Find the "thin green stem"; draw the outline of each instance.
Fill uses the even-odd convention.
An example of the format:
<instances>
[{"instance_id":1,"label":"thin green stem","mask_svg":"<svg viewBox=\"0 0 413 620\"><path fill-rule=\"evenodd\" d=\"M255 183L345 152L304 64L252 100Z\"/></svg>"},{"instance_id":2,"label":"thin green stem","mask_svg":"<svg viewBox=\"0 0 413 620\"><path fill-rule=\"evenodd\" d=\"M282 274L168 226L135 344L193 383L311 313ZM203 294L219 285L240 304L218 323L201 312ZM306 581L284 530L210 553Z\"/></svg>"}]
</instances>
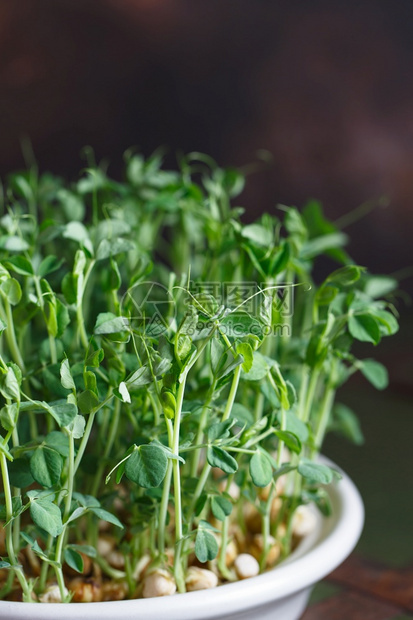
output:
<instances>
[{"instance_id":1,"label":"thin green stem","mask_svg":"<svg viewBox=\"0 0 413 620\"><path fill-rule=\"evenodd\" d=\"M185 592L185 584L181 559L183 533L182 524L182 511L181 494L180 471L180 465L178 460L174 459L172 463L173 472L174 488L175 520L175 541L174 574L179 592ZM180 379L180 383L177 395L173 432L173 441L172 450L175 455L179 456L180 425L183 400L187 376L186 370Z\"/></svg>"},{"instance_id":2,"label":"thin green stem","mask_svg":"<svg viewBox=\"0 0 413 620\"><path fill-rule=\"evenodd\" d=\"M98 492L107 460L111 452L117 435L120 417L121 405L121 401L117 398L115 401L113 413L108 435L105 441L105 448L103 454L102 460L100 461L98 469L94 479L91 492L92 496L96 496Z\"/></svg>"},{"instance_id":3,"label":"thin green stem","mask_svg":"<svg viewBox=\"0 0 413 620\"><path fill-rule=\"evenodd\" d=\"M94 421L96 413L109 402L113 398L113 394L110 394L104 401L89 414L88 421L86 425L85 431L80 443L74 464L74 475L76 474L84 453L90 436Z\"/></svg>"},{"instance_id":4,"label":"thin green stem","mask_svg":"<svg viewBox=\"0 0 413 620\"><path fill-rule=\"evenodd\" d=\"M236 367L230 391L224 412L222 419L222 422L226 421L230 416L235 399L238 387L242 367L241 363L240 365Z\"/></svg>"},{"instance_id":5,"label":"thin green stem","mask_svg":"<svg viewBox=\"0 0 413 620\"><path fill-rule=\"evenodd\" d=\"M59 566L55 566L55 570L60 592L62 603L69 599L66 594L65 584L61 564L64 544L66 539L67 529L67 521L70 515L70 510L72 501L74 480L74 441L72 433L68 433L69 443L68 470L66 485L67 485L66 490L67 491L63 516L63 529L57 539L56 548L55 561Z\"/></svg>"},{"instance_id":6,"label":"thin green stem","mask_svg":"<svg viewBox=\"0 0 413 620\"><path fill-rule=\"evenodd\" d=\"M214 379L210 388L205 402L203 406L198 427L197 434L195 440L195 444L201 444L203 438L210 404L215 388L216 383L215 379ZM194 456L191 463L191 477L196 477L198 472L200 458L201 454L199 449L194 452Z\"/></svg>"},{"instance_id":7,"label":"thin green stem","mask_svg":"<svg viewBox=\"0 0 413 620\"><path fill-rule=\"evenodd\" d=\"M6 547L10 563L13 568L12 568L18 579L23 591L23 599L27 602L31 601L31 589L28 583L21 567L18 562L14 548L13 533L13 508L11 490L8 473L7 462L4 454L0 452L0 462L5 499L6 515L5 536L6 534Z\"/></svg>"},{"instance_id":8,"label":"thin green stem","mask_svg":"<svg viewBox=\"0 0 413 620\"><path fill-rule=\"evenodd\" d=\"M168 463L167 470L163 485L163 491L161 501L159 516L159 522L158 541L159 551L162 556L165 552L165 540L166 524L169 501L170 490L172 474L172 460L169 458ZM173 433L172 422L166 418L166 422L169 440L169 446L173 445Z\"/></svg>"}]
</instances>

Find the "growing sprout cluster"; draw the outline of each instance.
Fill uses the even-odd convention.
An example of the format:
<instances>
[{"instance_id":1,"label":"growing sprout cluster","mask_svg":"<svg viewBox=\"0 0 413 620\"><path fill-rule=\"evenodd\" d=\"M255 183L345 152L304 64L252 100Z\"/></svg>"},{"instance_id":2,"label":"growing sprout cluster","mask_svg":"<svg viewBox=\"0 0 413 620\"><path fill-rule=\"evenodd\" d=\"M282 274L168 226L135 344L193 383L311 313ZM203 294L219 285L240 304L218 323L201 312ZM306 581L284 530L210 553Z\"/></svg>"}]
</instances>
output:
<instances>
[{"instance_id":1,"label":"growing sprout cluster","mask_svg":"<svg viewBox=\"0 0 413 620\"><path fill-rule=\"evenodd\" d=\"M112 181L102 167L93 166L82 172L79 182L71 184L49 174L39 176L35 169L11 175L4 191L0 229L0 360L1 423L0 456L2 483L0 547L1 599L48 602L91 601L163 595L211 587L232 580L252 576L282 560L311 528L315 516L309 504L329 515L329 497L325 487L340 475L317 459L326 431L334 428L360 444L362 435L354 413L336 402L336 390L358 369L379 390L387 385L386 369L372 359L357 359L351 351L354 340L375 344L398 329L391 298L397 282L388 277L373 276L352 261L344 248L348 237L324 217L320 204L312 200L302 211L283 206L247 225L240 220L244 210L233 203L243 188L244 178L236 169L220 169L208 157L194 154L181 159L179 172L163 170L157 154L147 160L128 153L124 182ZM314 282L313 267L320 254L329 257L333 265L331 274L321 282Z\"/></svg>"}]
</instances>

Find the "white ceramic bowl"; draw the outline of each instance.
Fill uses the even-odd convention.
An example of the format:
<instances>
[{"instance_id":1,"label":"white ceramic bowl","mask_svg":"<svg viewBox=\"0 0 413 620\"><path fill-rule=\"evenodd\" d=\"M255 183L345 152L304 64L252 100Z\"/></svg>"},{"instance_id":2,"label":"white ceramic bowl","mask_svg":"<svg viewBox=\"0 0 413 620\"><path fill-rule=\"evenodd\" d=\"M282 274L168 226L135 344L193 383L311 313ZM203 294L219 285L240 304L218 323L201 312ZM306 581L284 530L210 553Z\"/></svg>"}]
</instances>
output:
<instances>
[{"instance_id":1,"label":"white ceramic bowl","mask_svg":"<svg viewBox=\"0 0 413 620\"><path fill-rule=\"evenodd\" d=\"M37 604L0 601L0 619L11 620L80 620L113 620L117 618L124 620L160 620L164 618L171 620L275 620L297 620L306 606L312 587L340 564L353 550L361 533L364 520L364 509L360 495L350 478L340 470L343 476L339 483L327 487L333 507L333 515L327 519L318 516L316 530L304 539L289 558L271 571L245 581L228 584L214 589L157 598L98 603L62 604ZM325 458L321 460L340 469Z\"/></svg>"}]
</instances>

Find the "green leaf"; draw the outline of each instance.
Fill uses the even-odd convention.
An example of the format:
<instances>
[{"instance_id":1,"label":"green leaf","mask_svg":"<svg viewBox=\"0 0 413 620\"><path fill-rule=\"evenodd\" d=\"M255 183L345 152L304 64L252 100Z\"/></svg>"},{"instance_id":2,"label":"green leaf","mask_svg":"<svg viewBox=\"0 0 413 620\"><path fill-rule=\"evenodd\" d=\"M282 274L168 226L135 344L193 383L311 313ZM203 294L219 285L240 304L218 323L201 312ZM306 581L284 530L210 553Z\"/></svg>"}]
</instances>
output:
<instances>
[{"instance_id":1,"label":"green leaf","mask_svg":"<svg viewBox=\"0 0 413 620\"><path fill-rule=\"evenodd\" d=\"M20 488L24 488L29 486L33 484L34 480L31 474L30 467L30 463L28 459L24 458L17 458L12 462L8 464L8 468L10 481L11 485Z\"/></svg>"},{"instance_id":2,"label":"green leaf","mask_svg":"<svg viewBox=\"0 0 413 620\"><path fill-rule=\"evenodd\" d=\"M237 420L241 425L245 425L248 427L252 425L254 421L254 417L251 410L240 403L235 402L232 407L231 412L231 417Z\"/></svg>"},{"instance_id":3,"label":"green leaf","mask_svg":"<svg viewBox=\"0 0 413 620\"><path fill-rule=\"evenodd\" d=\"M273 232L269 229L259 224L251 224L243 227L241 233L243 238L247 239L258 245L268 247L273 243Z\"/></svg>"},{"instance_id":4,"label":"green leaf","mask_svg":"<svg viewBox=\"0 0 413 620\"><path fill-rule=\"evenodd\" d=\"M321 306L331 304L339 293L338 287L325 284L319 288L316 294L316 303Z\"/></svg>"},{"instance_id":5,"label":"green leaf","mask_svg":"<svg viewBox=\"0 0 413 620\"><path fill-rule=\"evenodd\" d=\"M190 354L192 349L192 339L188 335L184 334L178 334L175 341L174 347L175 355L177 359L181 364L185 362Z\"/></svg>"},{"instance_id":6,"label":"green leaf","mask_svg":"<svg viewBox=\"0 0 413 620\"><path fill-rule=\"evenodd\" d=\"M282 441L283 441L287 448L293 452L298 454L301 452L302 446L301 442L297 436L289 431L284 431L276 430L275 435Z\"/></svg>"},{"instance_id":7,"label":"green leaf","mask_svg":"<svg viewBox=\"0 0 413 620\"><path fill-rule=\"evenodd\" d=\"M214 375L217 375L224 366L227 359L227 355L225 347L218 338L213 338L211 341L211 350L210 348L211 356L211 369Z\"/></svg>"},{"instance_id":8,"label":"green leaf","mask_svg":"<svg viewBox=\"0 0 413 620\"><path fill-rule=\"evenodd\" d=\"M30 514L33 521L37 526L44 530L53 537L57 537L62 531L63 527L60 509L51 500L40 498L30 502Z\"/></svg>"},{"instance_id":9,"label":"green leaf","mask_svg":"<svg viewBox=\"0 0 413 620\"><path fill-rule=\"evenodd\" d=\"M282 247L274 256L271 260L269 272L272 277L274 277L280 273L285 270L289 262L291 254L290 246L288 242L285 242Z\"/></svg>"},{"instance_id":10,"label":"green leaf","mask_svg":"<svg viewBox=\"0 0 413 620\"><path fill-rule=\"evenodd\" d=\"M268 373L270 368L266 359L263 355L256 351L253 356L253 361L252 365L250 369L247 373L242 372L242 379L249 381L261 381Z\"/></svg>"},{"instance_id":11,"label":"green leaf","mask_svg":"<svg viewBox=\"0 0 413 620\"><path fill-rule=\"evenodd\" d=\"M351 336L360 341L376 344L380 341L380 330L376 320L369 314L365 313L366 314L350 314L348 321L348 325Z\"/></svg>"},{"instance_id":12,"label":"green leaf","mask_svg":"<svg viewBox=\"0 0 413 620\"><path fill-rule=\"evenodd\" d=\"M100 502L94 497L92 495L82 494L78 492L74 492L73 494L73 498L83 507L90 508L96 508L100 507Z\"/></svg>"},{"instance_id":13,"label":"green leaf","mask_svg":"<svg viewBox=\"0 0 413 620\"><path fill-rule=\"evenodd\" d=\"M23 256L16 256L7 259L4 263L8 269L12 270L21 275L30 276L34 274L33 269L31 263L28 259Z\"/></svg>"},{"instance_id":14,"label":"green leaf","mask_svg":"<svg viewBox=\"0 0 413 620\"><path fill-rule=\"evenodd\" d=\"M67 273L62 280L62 291L65 299L68 304L75 304L77 296L76 289L76 283L75 278L72 273Z\"/></svg>"},{"instance_id":15,"label":"green leaf","mask_svg":"<svg viewBox=\"0 0 413 620\"><path fill-rule=\"evenodd\" d=\"M237 345L237 353L242 356L244 360L242 366L243 372L247 373L251 370L253 362L253 351L251 345L247 343L241 343Z\"/></svg>"},{"instance_id":16,"label":"green leaf","mask_svg":"<svg viewBox=\"0 0 413 620\"><path fill-rule=\"evenodd\" d=\"M371 308L370 312L378 323L379 328L382 335L387 336L397 333L399 327L398 322L394 315L387 311L375 308Z\"/></svg>"},{"instance_id":17,"label":"green leaf","mask_svg":"<svg viewBox=\"0 0 413 620\"><path fill-rule=\"evenodd\" d=\"M57 327L56 305L52 302L45 302L45 308L47 329L50 334L55 338L57 337L58 325Z\"/></svg>"},{"instance_id":18,"label":"green leaf","mask_svg":"<svg viewBox=\"0 0 413 620\"><path fill-rule=\"evenodd\" d=\"M141 445L134 450L126 462L125 467L125 474L130 480L145 488L149 488L158 487L162 482L166 474L168 459L164 450L156 445Z\"/></svg>"},{"instance_id":19,"label":"green leaf","mask_svg":"<svg viewBox=\"0 0 413 620\"><path fill-rule=\"evenodd\" d=\"M62 188L57 191L56 196L60 202L65 212L67 217L73 220L83 220L85 212L85 209L82 200L74 193L63 188Z\"/></svg>"},{"instance_id":20,"label":"green leaf","mask_svg":"<svg viewBox=\"0 0 413 620\"><path fill-rule=\"evenodd\" d=\"M176 399L173 393L167 388L163 388L161 393L162 409L164 414L167 419L174 419L176 407Z\"/></svg>"},{"instance_id":21,"label":"green leaf","mask_svg":"<svg viewBox=\"0 0 413 620\"><path fill-rule=\"evenodd\" d=\"M97 556L97 552L95 548L93 546L80 544L81 545L75 544L71 544L67 546L67 548L72 549L89 557L94 558Z\"/></svg>"},{"instance_id":22,"label":"green leaf","mask_svg":"<svg viewBox=\"0 0 413 620\"><path fill-rule=\"evenodd\" d=\"M64 402L60 402L62 403L57 403L50 407L47 403L42 403L51 414L58 423L60 427L65 427L69 425L73 420L77 414L77 407L72 403Z\"/></svg>"},{"instance_id":23,"label":"green leaf","mask_svg":"<svg viewBox=\"0 0 413 620\"><path fill-rule=\"evenodd\" d=\"M284 224L286 229L292 236L297 238L301 241L305 240L308 236L308 232L304 221L301 215L297 209L293 207L289 207L287 208L283 207L286 211L284 220Z\"/></svg>"},{"instance_id":24,"label":"green leaf","mask_svg":"<svg viewBox=\"0 0 413 620\"><path fill-rule=\"evenodd\" d=\"M35 481L47 488L59 483L62 471L63 463L61 455L53 449L43 446L39 446L33 454L30 460L30 471Z\"/></svg>"},{"instance_id":25,"label":"green leaf","mask_svg":"<svg viewBox=\"0 0 413 620\"><path fill-rule=\"evenodd\" d=\"M232 511L232 505L231 501L226 498L222 496L213 496L211 499L211 510L215 518L220 521L224 521L226 517L230 515Z\"/></svg>"},{"instance_id":26,"label":"green leaf","mask_svg":"<svg viewBox=\"0 0 413 620\"><path fill-rule=\"evenodd\" d=\"M197 517L201 514L205 506L208 497L206 493L202 493L198 498L195 505L194 512Z\"/></svg>"},{"instance_id":27,"label":"green leaf","mask_svg":"<svg viewBox=\"0 0 413 620\"><path fill-rule=\"evenodd\" d=\"M62 386L67 389L74 390L76 389L74 381L71 373L68 359L67 358L62 361L60 368L60 374Z\"/></svg>"},{"instance_id":28,"label":"green leaf","mask_svg":"<svg viewBox=\"0 0 413 620\"><path fill-rule=\"evenodd\" d=\"M364 290L367 295L373 299L381 298L389 293L394 291L397 287L398 283L396 279L386 276L369 276L366 282L365 288Z\"/></svg>"},{"instance_id":29,"label":"green leaf","mask_svg":"<svg viewBox=\"0 0 413 620\"><path fill-rule=\"evenodd\" d=\"M16 369L12 366L8 366L6 374L1 377L0 391L4 398L19 402L20 402L20 382L16 374Z\"/></svg>"},{"instance_id":30,"label":"green leaf","mask_svg":"<svg viewBox=\"0 0 413 620\"><path fill-rule=\"evenodd\" d=\"M77 402L79 409L82 414L86 415L91 413L95 409L99 406L100 402L98 397L93 391L89 390L85 390L85 391L81 393L78 397Z\"/></svg>"},{"instance_id":31,"label":"green leaf","mask_svg":"<svg viewBox=\"0 0 413 620\"><path fill-rule=\"evenodd\" d=\"M68 566L74 570L79 573L83 573L84 565L82 555L72 548L68 547L64 551L64 559Z\"/></svg>"},{"instance_id":32,"label":"green leaf","mask_svg":"<svg viewBox=\"0 0 413 620\"><path fill-rule=\"evenodd\" d=\"M217 446L209 446L207 450L207 459L211 467L215 467L219 468L224 472L228 474L232 474L236 472L238 468L237 461L227 452L223 449Z\"/></svg>"},{"instance_id":33,"label":"green leaf","mask_svg":"<svg viewBox=\"0 0 413 620\"><path fill-rule=\"evenodd\" d=\"M366 359L360 362L361 364L360 369L362 373L366 378L376 389L381 390L387 388L389 382L387 369L380 363L374 360Z\"/></svg>"},{"instance_id":34,"label":"green leaf","mask_svg":"<svg viewBox=\"0 0 413 620\"><path fill-rule=\"evenodd\" d=\"M331 430L341 433L346 438L357 445L362 445L364 442L364 437L360 425L360 423L356 415L350 408L343 404L338 403L334 406L333 413L333 421L331 425Z\"/></svg>"},{"instance_id":35,"label":"green leaf","mask_svg":"<svg viewBox=\"0 0 413 620\"><path fill-rule=\"evenodd\" d=\"M230 428L234 425L235 421L234 419L229 419L223 422L215 423L207 429L207 434L208 440L211 444L218 439L223 439L229 437L230 433L229 432Z\"/></svg>"},{"instance_id":36,"label":"green leaf","mask_svg":"<svg viewBox=\"0 0 413 620\"><path fill-rule=\"evenodd\" d=\"M59 259L53 255L48 255L43 259L38 268L38 274L42 279L47 275L56 271L61 267L63 263L63 259Z\"/></svg>"},{"instance_id":37,"label":"green leaf","mask_svg":"<svg viewBox=\"0 0 413 620\"><path fill-rule=\"evenodd\" d=\"M125 403L131 403L131 397L125 382L121 382L119 385L118 391L120 398L121 401Z\"/></svg>"},{"instance_id":38,"label":"green leaf","mask_svg":"<svg viewBox=\"0 0 413 620\"><path fill-rule=\"evenodd\" d=\"M0 411L0 422L3 427L6 431L10 431L14 429L16 425L18 417L19 412L19 408L18 403L11 403L13 404L8 404L3 407Z\"/></svg>"},{"instance_id":39,"label":"green leaf","mask_svg":"<svg viewBox=\"0 0 413 620\"><path fill-rule=\"evenodd\" d=\"M311 484L328 484L332 482L333 478L333 472L328 466L317 463L307 460L302 459L298 466L298 472Z\"/></svg>"},{"instance_id":40,"label":"green leaf","mask_svg":"<svg viewBox=\"0 0 413 620\"><path fill-rule=\"evenodd\" d=\"M212 533L208 531L201 527L198 527L195 542L195 554L198 560L202 563L213 560L217 556L219 547L216 539Z\"/></svg>"},{"instance_id":41,"label":"green leaf","mask_svg":"<svg viewBox=\"0 0 413 620\"><path fill-rule=\"evenodd\" d=\"M112 257L121 253L126 253L135 248L135 244L128 240L119 238L113 240L103 239L100 243L96 255L96 260L98 261L106 259Z\"/></svg>"},{"instance_id":42,"label":"green leaf","mask_svg":"<svg viewBox=\"0 0 413 620\"><path fill-rule=\"evenodd\" d=\"M129 322L127 318L121 316L117 316L110 312L106 312L104 313L100 313L97 318L94 329L94 333L97 335L102 335L125 332L129 330Z\"/></svg>"},{"instance_id":43,"label":"green leaf","mask_svg":"<svg viewBox=\"0 0 413 620\"><path fill-rule=\"evenodd\" d=\"M87 390L88 390L92 391L97 397L98 395L97 382L96 374L92 371L88 370L83 373L85 388Z\"/></svg>"},{"instance_id":44,"label":"green leaf","mask_svg":"<svg viewBox=\"0 0 413 620\"><path fill-rule=\"evenodd\" d=\"M349 238L344 233L338 232L327 234L308 240L303 246L300 255L303 260L309 260L332 249L341 248L347 244Z\"/></svg>"},{"instance_id":45,"label":"green leaf","mask_svg":"<svg viewBox=\"0 0 413 620\"><path fill-rule=\"evenodd\" d=\"M63 237L69 239L73 240L77 242L82 243L89 239L89 234L86 227L80 222L76 221L69 221L65 226L63 232Z\"/></svg>"},{"instance_id":46,"label":"green leaf","mask_svg":"<svg viewBox=\"0 0 413 620\"><path fill-rule=\"evenodd\" d=\"M252 481L254 485L261 488L266 487L271 482L273 475L273 471L271 461L268 455L264 450L258 449L252 457L249 464L249 470Z\"/></svg>"},{"instance_id":47,"label":"green leaf","mask_svg":"<svg viewBox=\"0 0 413 620\"><path fill-rule=\"evenodd\" d=\"M21 496L13 496L12 499L12 513L11 517L14 519L24 512L25 508L23 505ZM8 519L8 512L5 505L1 505L0 510L0 521L6 522ZM4 526L4 522L2 525Z\"/></svg>"},{"instance_id":48,"label":"green leaf","mask_svg":"<svg viewBox=\"0 0 413 620\"><path fill-rule=\"evenodd\" d=\"M90 511L92 512L100 519L110 523L122 529L124 528L123 524L120 521L116 516L106 510L99 507L92 507L94 506L90 507Z\"/></svg>"},{"instance_id":49,"label":"green leaf","mask_svg":"<svg viewBox=\"0 0 413 620\"><path fill-rule=\"evenodd\" d=\"M88 356L85 361L85 366L90 367L99 367L104 358L104 350L100 348L95 351L91 352Z\"/></svg>"},{"instance_id":50,"label":"green leaf","mask_svg":"<svg viewBox=\"0 0 413 620\"><path fill-rule=\"evenodd\" d=\"M56 307L55 307L57 327L57 332L56 336L59 338L62 337L65 332L66 328L70 322L70 317L68 309L65 304L61 302L57 297L56 299Z\"/></svg>"},{"instance_id":51,"label":"green leaf","mask_svg":"<svg viewBox=\"0 0 413 620\"><path fill-rule=\"evenodd\" d=\"M125 382L129 390L131 389L138 388L142 386L152 382L153 378L149 367L145 366L142 367L133 372L131 376Z\"/></svg>"},{"instance_id":52,"label":"green leaf","mask_svg":"<svg viewBox=\"0 0 413 620\"><path fill-rule=\"evenodd\" d=\"M69 440L67 436L63 432L57 431L52 431L45 437L44 442L47 446L56 450L59 454L65 458L69 457Z\"/></svg>"},{"instance_id":53,"label":"green leaf","mask_svg":"<svg viewBox=\"0 0 413 620\"><path fill-rule=\"evenodd\" d=\"M25 240L18 236L11 235L9 236L4 236L0 237L0 248L1 248L10 252L23 252L28 250L30 246Z\"/></svg>"},{"instance_id":54,"label":"green leaf","mask_svg":"<svg viewBox=\"0 0 413 620\"><path fill-rule=\"evenodd\" d=\"M72 435L74 439L78 439L84 436L86 421L82 415L76 415L72 421L67 425L67 429Z\"/></svg>"},{"instance_id":55,"label":"green leaf","mask_svg":"<svg viewBox=\"0 0 413 620\"><path fill-rule=\"evenodd\" d=\"M19 283L16 279L12 278L8 278L2 282L0 286L0 290L3 295L11 305L17 305L22 297L22 293L21 288Z\"/></svg>"},{"instance_id":56,"label":"green leaf","mask_svg":"<svg viewBox=\"0 0 413 620\"><path fill-rule=\"evenodd\" d=\"M332 272L326 279L326 283L333 284L337 285L341 287L350 286L360 279L361 275L365 268L355 265L348 265Z\"/></svg>"},{"instance_id":57,"label":"green leaf","mask_svg":"<svg viewBox=\"0 0 413 620\"><path fill-rule=\"evenodd\" d=\"M307 441L309 434L308 429L305 423L297 417L294 413L290 411L285 411L286 424L283 430L293 434L298 438L301 443L305 443ZM282 415L280 411L277 415L277 419L280 424L282 423Z\"/></svg>"}]
</instances>

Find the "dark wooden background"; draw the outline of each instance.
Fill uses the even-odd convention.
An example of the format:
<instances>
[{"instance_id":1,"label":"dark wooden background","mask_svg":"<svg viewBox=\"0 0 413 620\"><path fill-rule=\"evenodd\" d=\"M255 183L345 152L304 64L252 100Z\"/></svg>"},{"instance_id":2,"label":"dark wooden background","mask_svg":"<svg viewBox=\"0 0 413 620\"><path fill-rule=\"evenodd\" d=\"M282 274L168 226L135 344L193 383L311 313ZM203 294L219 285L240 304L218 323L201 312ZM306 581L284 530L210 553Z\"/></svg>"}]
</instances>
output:
<instances>
[{"instance_id":1,"label":"dark wooden background","mask_svg":"<svg viewBox=\"0 0 413 620\"><path fill-rule=\"evenodd\" d=\"M0 176L22 165L21 136L30 136L41 168L73 176L82 164L78 155L85 143L95 147L98 157L110 158L115 175L120 172L122 152L135 143L147 154L161 144L169 146L171 162L177 149L206 151L224 164L244 164L255 159L257 149L267 149L273 156L273 164L253 177L243 200L250 215L272 208L278 202L302 204L309 196L322 199L330 216L337 217L366 200L387 196L390 204L353 228L356 259L380 271L392 272L412 262L410 242L413 220L413 82L410 75L413 62L413 5L410 0L321 1L271 0L73 0L0 0Z\"/></svg>"},{"instance_id":2,"label":"dark wooden background","mask_svg":"<svg viewBox=\"0 0 413 620\"><path fill-rule=\"evenodd\" d=\"M176 151L205 150L223 165L241 165L256 160L259 148L271 153L271 162L252 176L241 200L250 219L280 203L301 205L311 196L323 201L327 214L336 220L368 199L388 203L348 229L352 239L350 250L356 261L376 272L392 273L413 265L413 2L409 0L264 0L0 0L0 177L24 165L21 143L30 138L40 168L73 178L85 163L79 155L83 145L93 145L98 158L108 158L113 175L121 175L123 150L135 144L147 155L160 145L169 146L167 162L173 166ZM362 560L355 558L318 590L307 620L413 617L411 583L413 562L412 497L413 377L412 366L413 324L409 302L401 303L402 335L382 347L380 357L390 367L391 387L385 394L374 393L359 377L346 386L341 399L359 412L368 441L363 451L331 436L324 447L327 454L345 468L361 489L366 505L367 523L358 551ZM402 282L404 289L413 292L412 277ZM401 596L394 598L398 583L403 584ZM363 357L376 355L369 347Z\"/></svg>"}]
</instances>

